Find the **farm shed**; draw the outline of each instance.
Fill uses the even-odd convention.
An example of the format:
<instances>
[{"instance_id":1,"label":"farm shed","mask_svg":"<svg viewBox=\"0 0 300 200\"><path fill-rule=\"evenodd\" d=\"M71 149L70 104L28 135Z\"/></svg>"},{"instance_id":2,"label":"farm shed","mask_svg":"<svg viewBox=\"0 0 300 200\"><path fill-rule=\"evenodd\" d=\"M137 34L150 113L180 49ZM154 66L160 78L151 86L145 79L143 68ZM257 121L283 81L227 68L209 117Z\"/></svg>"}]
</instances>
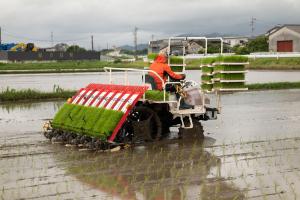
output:
<instances>
[{"instance_id":1,"label":"farm shed","mask_svg":"<svg viewBox=\"0 0 300 200\"><path fill-rule=\"evenodd\" d=\"M300 52L300 23L299 25L293 24L294 25L289 25L277 26L273 28L267 32L267 36L269 36L269 51L272 52Z\"/></svg>"}]
</instances>

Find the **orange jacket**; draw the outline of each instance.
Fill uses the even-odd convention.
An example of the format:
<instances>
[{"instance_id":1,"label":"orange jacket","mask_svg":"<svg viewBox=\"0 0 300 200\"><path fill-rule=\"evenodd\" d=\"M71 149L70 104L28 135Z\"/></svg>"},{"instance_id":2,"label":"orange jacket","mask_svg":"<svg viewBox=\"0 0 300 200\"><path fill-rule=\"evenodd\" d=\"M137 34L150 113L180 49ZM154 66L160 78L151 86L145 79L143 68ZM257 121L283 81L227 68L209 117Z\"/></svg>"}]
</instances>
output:
<instances>
[{"instance_id":1,"label":"orange jacket","mask_svg":"<svg viewBox=\"0 0 300 200\"><path fill-rule=\"evenodd\" d=\"M166 57L162 55L158 55L154 62L151 64L149 69L155 71L166 83L167 75L167 74L174 79L179 80L183 78L183 76L179 74L177 74L173 72L168 64L166 64L167 60L167 58ZM149 75L153 77L156 83L157 87L158 90L162 90L163 88L161 80L154 74L150 72Z\"/></svg>"}]
</instances>

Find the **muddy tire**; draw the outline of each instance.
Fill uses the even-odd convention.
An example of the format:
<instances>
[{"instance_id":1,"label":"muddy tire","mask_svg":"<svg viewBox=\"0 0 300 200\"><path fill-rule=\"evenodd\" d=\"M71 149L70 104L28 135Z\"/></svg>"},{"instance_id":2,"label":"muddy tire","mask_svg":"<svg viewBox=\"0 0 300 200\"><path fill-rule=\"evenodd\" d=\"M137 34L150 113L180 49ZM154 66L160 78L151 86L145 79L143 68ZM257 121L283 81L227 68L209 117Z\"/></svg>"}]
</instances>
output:
<instances>
[{"instance_id":1,"label":"muddy tire","mask_svg":"<svg viewBox=\"0 0 300 200\"><path fill-rule=\"evenodd\" d=\"M194 128L190 129L179 128L179 134L178 132L179 138L188 137L194 136L194 137L202 139L204 138L204 130L202 125L201 122L200 122L195 119L193 119L193 127ZM184 122L185 122L185 126L190 126L190 123L188 119L185 119Z\"/></svg>"},{"instance_id":2,"label":"muddy tire","mask_svg":"<svg viewBox=\"0 0 300 200\"><path fill-rule=\"evenodd\" d=\"M120 130L118 134L117 141L123 143L129 143L127 142L136 143L151 142L159 139L161 136L162 127L160 119L156 113L150 108L142 106L138 106L137 108L136 106L128 116L126 121L123 126Z\"/></svg>"}]
</instances>

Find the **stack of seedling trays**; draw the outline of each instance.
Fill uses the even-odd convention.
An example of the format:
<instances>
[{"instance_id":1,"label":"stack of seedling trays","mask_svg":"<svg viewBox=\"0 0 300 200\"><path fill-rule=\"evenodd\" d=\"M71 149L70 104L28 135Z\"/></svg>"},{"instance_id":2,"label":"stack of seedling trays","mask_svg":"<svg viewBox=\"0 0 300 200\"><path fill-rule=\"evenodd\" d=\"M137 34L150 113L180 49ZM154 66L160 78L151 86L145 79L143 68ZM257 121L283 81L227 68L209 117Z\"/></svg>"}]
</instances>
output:
<instances>
[{"instance_id":1,"label":"stack of seedling trays","mask_svg":"<svg viewBox=\"0 0 300 200\"><path fill-rule=\"evenodd\" d=\"M177 72L184 72L184 68L185 64L183 58L179 56L170 56L169 64L172 70L172 71ZM154 62L156 58L159 54L155 53L150 53L152 54L148 54L147 58L148 58L149 63L153 63Z\"/></svg>"},{"instance_id":2,"label":"stack of seedling trays","mask_svg":"<svg viewBox=\"0 0 300 200\"><path fill-rule=\"evenodd\" d=\"M213 64L213 76L212 80L213 86L213 91L225 91L223 92L229 91L227 92L234 91L241 91L248 90L248 89L245 84L245 67L248 63L248 59L247 57L237 56L229 56L227 57L219 56Z\"/></svg>"},{"instance_id":3,"label":"stack of seedling trays","mask_svg":"<svg viewBox=\"0 0 300 200\"><path fill-rule=\"evenodd\" d=\"M202 72L201 81L201 89L205 92L207 93L212 92L213 86L213 81L212 83L213 75L213 65L207 64L203 65L201 65Z\"/></svg>"},{"instance_id":4,"label":"stack of seedling trays","mask_svg":"<svg viewBox=\"0 0 300 200\"><path fill-rule=\"evenodd\" d=\"M172 70L172 71L176 72L180 72L184 73L184 69L185 65L183 58L178 56L170 56L169 64Z\"/></svg>"},{"instance_id":5,"label":"stack of seedling trays","mask_svg":"<svg viewBox=\"0 0 300 200\"><path fill-rule=\"evenodd\" d=\"M201 82L201 88L205 93L209 93L213 91L213 76L214 66L212 65L215 59L213 58L206 58L202 60L202 63L200 67L202 71Z\"/></svg>"}]
</instances>

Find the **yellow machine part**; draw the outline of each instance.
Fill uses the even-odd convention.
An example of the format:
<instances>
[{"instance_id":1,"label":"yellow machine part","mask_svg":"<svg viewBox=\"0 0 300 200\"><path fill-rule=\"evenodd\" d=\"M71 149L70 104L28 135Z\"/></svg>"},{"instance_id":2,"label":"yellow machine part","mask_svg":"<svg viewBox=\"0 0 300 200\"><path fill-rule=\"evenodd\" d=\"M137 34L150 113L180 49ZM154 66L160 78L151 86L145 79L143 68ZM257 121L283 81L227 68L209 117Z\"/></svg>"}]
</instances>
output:
<instances>
[{"instance_id":1,"label":"yellow machine part","mask_svg":"<svg viewBox=\"0 0 300 200\"><path fill-rule=\"evenodd\" d=\"M23 51L26 49L27 45L23 43L20 43L10 49L10 51L17 51L20 47L22 50Z\"/></svg>"},{"instance_id":2,"label":"yellow machine part","mask_svg":"<svg viewBox=\"0 0 300 200\"><path fill-rule=\"evenodd\" d=\"M22 43L18 43L18 44L10 49L10 51L18 51L18 49L21 49L21 51L26 51L27 45L28 44ZM32 52L37 52L38 50L38 49L35 45L34 48L33 47Z\"/></svg>"}]
</instances>

